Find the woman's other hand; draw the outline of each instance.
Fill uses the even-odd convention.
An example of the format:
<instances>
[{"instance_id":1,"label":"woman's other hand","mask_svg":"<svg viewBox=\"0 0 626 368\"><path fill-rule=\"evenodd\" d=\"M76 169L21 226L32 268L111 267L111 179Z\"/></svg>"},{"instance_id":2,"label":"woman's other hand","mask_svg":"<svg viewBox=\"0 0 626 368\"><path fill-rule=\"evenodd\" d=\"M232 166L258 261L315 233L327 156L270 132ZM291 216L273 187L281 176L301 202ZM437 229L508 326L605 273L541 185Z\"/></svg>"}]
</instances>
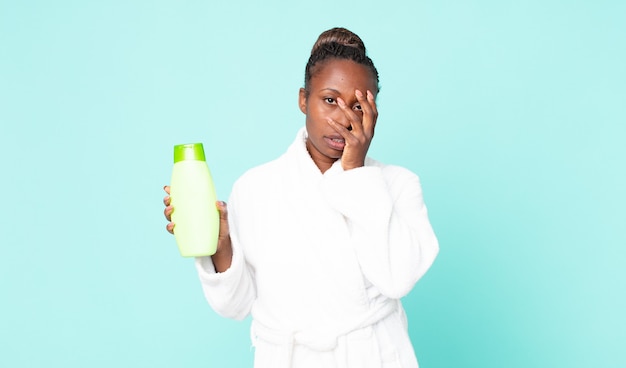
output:
<instances>
[{"instance_id":1,"label":"woman's other hand","mask_svg":"<svg viewBox=\"0 0 626 368\"><path fill-rule=\"evenodd\" d=\"M217 251L212 257L215 268L217 272L224 272L230 267L232 259L232 247L228 221L228 213L227 204L222 201L217 201L216 206L219 211L220 217L220 222L218 240Z\"/></svg>"},{"instance_id":2,"label":"woman's other hand","mask_svg":"<svg viewBox=\"0 0 626 368\"><path fill-rule=\"evenodd\" d=\"M220 215L220 219L218 241L216 253L212 257L215 268L217 272L223 272L230 267L232 259L232 248L228 222L228 213L227 204L222 201L217 201L216 206ZM169 233L174 234L174 229L175 225L170 218L174 210L174 209L171 205L170 186L165 185L164 189L167 194L163 200L165 207L164 212L165 218L169 221L165 228Z\"/></svg>"},{"instance_id":3,"label":"woman's other hand","mask_svg":"<svg viewBox=\"0 0 626 368\"><path fill-rule=\"evenodd\" d=\"M166 207L165 206L164 213L166 220L167 218L168 224L166 225L166 229L169 233L174 234L174 224L171 219L171 216L173 212L173 208L171 205L171 199L169 195L170 193L170 186L165 185L164 189L167 194L163 199L163 202Z\"/></svg>"},{"instance_id":4,"label":"woman's other hand","mask_svg":"<svg viewBox=\"0 0 626 368\"><path fill-rule=\"evenodd\" d=\"M360 107L360 111L356 111L348 106L344 100L338 97L337 101L338 105L345 115L350 123L351 130L330 118L328 118L328 123L345 139L345 147L342 154L342 165L345 170L363 166L372 139L373 139L378 113L375 101L375 97L372 92L368 90L365 95L360 91L356 89L355 96Z\"/></svg>"}]
</instances>

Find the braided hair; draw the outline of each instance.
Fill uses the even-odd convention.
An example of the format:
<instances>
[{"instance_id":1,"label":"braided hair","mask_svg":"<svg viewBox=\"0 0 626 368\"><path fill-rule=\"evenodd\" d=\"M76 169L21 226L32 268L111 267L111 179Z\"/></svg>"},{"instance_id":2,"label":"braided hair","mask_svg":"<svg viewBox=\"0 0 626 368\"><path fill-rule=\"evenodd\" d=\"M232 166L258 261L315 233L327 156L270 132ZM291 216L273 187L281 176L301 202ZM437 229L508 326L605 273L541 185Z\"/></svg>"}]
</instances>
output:
<instances>
[{"instance_id":1,"label":"braided hair","mask_svg":"<svg viewBox=\"0 0 626 368\"><path fill-rule=\"evenodd\" d=\"M354 33L344 28L337 27L328 30L320 34L312 49L311 54L305 69L305 79L304 88L308 96L310 82L311 78L319 71L321 66L327 61L333 59L337 59L350 60L362 65L367 66L371 71L376 80L377 89L380 90L378 72L372 61L366 54L366 49L364 44L360 37Z\"/></svg>"}]
</instances>

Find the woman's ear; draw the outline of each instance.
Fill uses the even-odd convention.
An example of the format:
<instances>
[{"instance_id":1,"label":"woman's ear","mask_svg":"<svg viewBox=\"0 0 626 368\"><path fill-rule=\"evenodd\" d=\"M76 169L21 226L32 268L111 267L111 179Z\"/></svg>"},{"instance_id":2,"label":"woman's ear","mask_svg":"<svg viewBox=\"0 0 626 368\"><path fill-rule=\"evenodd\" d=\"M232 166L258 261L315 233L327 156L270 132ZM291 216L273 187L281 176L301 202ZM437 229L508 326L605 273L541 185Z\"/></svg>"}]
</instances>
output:
<instances>
[{"instance_id":1,"label":"woman's ear","mask_svg":"<svg viewBox=\"0 0 626 368\"><path fill-rule=\"evenodd\" d=\"M300 110L306 115L307 111L307 106L306 108L307 102L306 90L304 88L300 88L299 93L299 97L298 102Z\"/></svg>"}]
</instances>

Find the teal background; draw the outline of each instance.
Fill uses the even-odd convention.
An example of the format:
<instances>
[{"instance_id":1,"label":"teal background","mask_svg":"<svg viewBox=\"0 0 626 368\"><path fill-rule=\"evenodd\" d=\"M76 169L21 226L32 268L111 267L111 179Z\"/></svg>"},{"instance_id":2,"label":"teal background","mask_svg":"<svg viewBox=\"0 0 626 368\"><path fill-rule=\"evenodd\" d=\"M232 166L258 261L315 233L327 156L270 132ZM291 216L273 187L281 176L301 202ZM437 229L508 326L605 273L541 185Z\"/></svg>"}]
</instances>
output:
<instances>
[{"instance_id":1,"label":"teal background","mask_svg":"<svg viewBox=\"0 0 626 368\"><path fill-rule=\"evenodd\" d=\"M170 181L173 144L203 141L220 198L227 199L232 183L244 170L282 154L305 119L295 104L310 48L321 31L341 24L362 36L382 76L377 135L369 153L380 160L408 167L421 176L432 222L440 240L441 252L432 269L404 301L410 322L410 333L422 367L626 367L626 237L625 233L626 83L626 1L361 1L357 2L149 1L0 1L0 137L2 210L0 214L0 367L251 367L252 357L248 335L249 320L238 322L219 318L204 301L191 259L180 258L173 239L164 229L162 186Z\"/></svg>"}]
</instances>

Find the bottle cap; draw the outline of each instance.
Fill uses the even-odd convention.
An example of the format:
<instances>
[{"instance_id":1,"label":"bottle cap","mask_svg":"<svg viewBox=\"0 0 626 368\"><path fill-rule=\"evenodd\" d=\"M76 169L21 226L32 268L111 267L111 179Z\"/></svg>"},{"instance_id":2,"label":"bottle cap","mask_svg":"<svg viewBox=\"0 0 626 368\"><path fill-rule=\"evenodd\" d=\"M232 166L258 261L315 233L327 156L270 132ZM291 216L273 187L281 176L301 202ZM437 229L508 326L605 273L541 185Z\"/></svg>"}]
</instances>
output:
<instances>
[{"instance_id":1,"label":"bottle cap","mask_svg":"<svg viewBox=\"0 0 626 368\"><path fill-rule=\"evenodd\" d=\"M203 147L202 143L193 143L191 144L183 144L174 146L174 163L185 160L206 161Z\"/></svg>"}]
</instances>

